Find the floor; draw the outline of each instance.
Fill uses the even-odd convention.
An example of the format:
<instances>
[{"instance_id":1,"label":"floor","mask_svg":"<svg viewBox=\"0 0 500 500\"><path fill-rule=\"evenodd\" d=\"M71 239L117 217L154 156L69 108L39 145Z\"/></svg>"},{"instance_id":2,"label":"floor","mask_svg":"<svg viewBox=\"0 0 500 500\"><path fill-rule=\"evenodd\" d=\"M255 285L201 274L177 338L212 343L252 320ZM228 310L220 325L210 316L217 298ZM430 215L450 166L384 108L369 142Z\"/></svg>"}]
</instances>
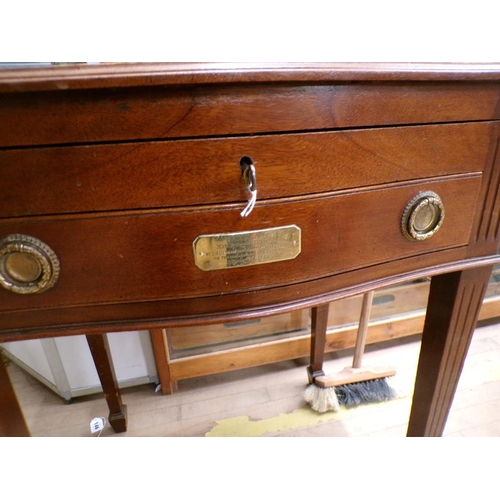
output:
<instances>
[{"instance_id":1,"label":"floor","mask_svg":"<svg viewBox=\"0 0 500 500\"><path fill-rule=\"evenodd\" d=\"M418 335L368 347L364 359L365 365L392 364L397 371L394 381L400 393L399 398L389 402L372 404L321 414L314 412L304 403L303 394L306 384L307 358L179 382L179 390L172 395L162 396L153 384L122 390L122 397L128 411L128 431L121 434L115 434L108 424L100 433L91 433L90 422L95 417L107 417L108 411L102 394L76 398L72 404L64 404L63 400L13 363L8 361L8 370L32 436L94 437L181 436L329 436L404 437L411 404L411 395L420 345ZM500 324L491 324L477 328L468 356L444 435L450 437L500 436ZM352 351L345 350L328 355L324 371L330 375L350 364Z\"/></svg>"}]
</instances>

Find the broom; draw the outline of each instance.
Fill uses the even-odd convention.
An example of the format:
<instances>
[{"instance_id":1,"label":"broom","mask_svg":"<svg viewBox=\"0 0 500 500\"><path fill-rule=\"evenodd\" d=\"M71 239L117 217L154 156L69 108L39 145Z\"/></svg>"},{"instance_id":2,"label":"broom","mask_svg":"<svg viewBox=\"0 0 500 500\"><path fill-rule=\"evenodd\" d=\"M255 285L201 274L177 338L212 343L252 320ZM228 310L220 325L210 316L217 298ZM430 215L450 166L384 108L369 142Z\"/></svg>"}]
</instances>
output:
<instances>
[{"instance_id":1,"label":"broom","mask_svg":"<svg viewBox=\"0 0 500 500\"><path fill-rule=\"evenodd\" d=\"M304 396L306 400L314 410L322 413L329 410L337 412L341 405L352 406L367 403L387 401L397 397L397 392L391 385L388 378L394 376L396 372L394 368L389 366L363 367L362 362L366 341L368 322L372 305L374 292L370 291L364 294L353 359L352 367L347 367L337 374L331 377L321 376L315 377L312 384L307 388Z\"/></svg>"}]
</instances>

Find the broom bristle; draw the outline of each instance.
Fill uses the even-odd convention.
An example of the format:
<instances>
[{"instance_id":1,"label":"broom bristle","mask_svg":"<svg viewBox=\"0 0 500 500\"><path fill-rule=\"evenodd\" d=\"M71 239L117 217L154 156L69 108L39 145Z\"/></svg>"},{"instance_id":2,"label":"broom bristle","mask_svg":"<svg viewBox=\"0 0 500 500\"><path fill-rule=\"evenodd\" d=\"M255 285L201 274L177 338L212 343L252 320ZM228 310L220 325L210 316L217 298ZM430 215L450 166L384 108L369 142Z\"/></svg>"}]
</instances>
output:
<instances>
[{"instance_id":1,"label":"broom bristle","mask_svg":"<svg viewBox=\"0 0 500 500\"><path fill-rule=\"evenodd\" d=\"M339 403L345 406L353 406L365 403L383 402L397 398L397 392L391 384L388 378L379 378L350 384L342 385L335 387L336 392Z\"/></svg>"},{"instance_id":2,"label":"broom bristle","mask_svg":"<svg viewBox=\"0 0 500 500\"><path fill-rule=\"evenodd\" d=\"M336 392L334 387L328 388L321 388L312 383L305 391L304 396L305 401L310 404L311 408L315 411L322 413L329 411L338 411L340 408Z\"/></svg>"},{"instance_id":3,"label":"broom bristle","mask_svg":"<svg viewBox=\"0 0 500 500\"><path fill-rule=\"evenodd\" d=\"M349 407L367 403L374 403L387 401L401 397L398 391L392 383L392 378L388 377L323 388L319 387L314 384L309 385L304 394L304 399L311 407L315 412L322 413L329 411L338 411L341 405Z\"/></svg>"}]
</instances>

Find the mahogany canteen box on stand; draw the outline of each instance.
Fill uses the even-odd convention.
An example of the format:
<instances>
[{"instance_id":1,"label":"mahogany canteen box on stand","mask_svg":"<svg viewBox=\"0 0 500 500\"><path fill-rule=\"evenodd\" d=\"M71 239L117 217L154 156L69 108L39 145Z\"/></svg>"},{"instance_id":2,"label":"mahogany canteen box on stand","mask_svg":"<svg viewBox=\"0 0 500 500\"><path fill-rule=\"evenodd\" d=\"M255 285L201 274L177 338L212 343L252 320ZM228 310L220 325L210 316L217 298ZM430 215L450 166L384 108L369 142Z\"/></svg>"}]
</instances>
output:
<instances>
[{"instance_id":1,"label":"mahogany canteen box on stand","mask_svg":"<svg viewBox=\"0 0 500 500\"><path fill-rule=\"evenodd\" d=\"M86 334L117 430L126 429L126 413L117 388L104 332L150 329L156 338L161 328L245 321L311 307L316 320L312 328L310 378L322 372L328 302L377 288L432 276L408 435L441 435L491 272L498 260L500 163L498 156L500 67L493 65L338 65L326 64L225 64L119 64L0 70L0 341Z\"/></svg>"}]
</instances>

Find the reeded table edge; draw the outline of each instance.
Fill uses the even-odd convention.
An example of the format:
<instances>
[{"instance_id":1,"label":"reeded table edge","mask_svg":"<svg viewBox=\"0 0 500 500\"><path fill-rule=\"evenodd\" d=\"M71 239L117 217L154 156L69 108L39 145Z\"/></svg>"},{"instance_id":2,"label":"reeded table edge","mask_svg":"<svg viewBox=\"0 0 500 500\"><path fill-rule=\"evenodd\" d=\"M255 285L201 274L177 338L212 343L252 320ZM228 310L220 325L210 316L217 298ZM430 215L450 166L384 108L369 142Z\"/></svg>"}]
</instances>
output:
<instances>
[{"instance_id":1,"label":"reeded table edge","mask_svg":"<svg viewBox=\"0 0 500 500\"><path fill-rule=\"evenodd\" d=\"M0 342L3 342L70 335L117 332L128 330L148 330L156 328L192 326L231 322L241 320L243 316L246 320L290 312L296 310L308 308L357 295L370 291L407 282L416 279L435 276L448 273L500 264L500 255L494 255L470 258L412 271L399 273L352 285L296 300L222 312L209 313L145 319L125 319L121 321L101 321L86 323L63 324L50 327L24 328L18 328L0 331Z\"/></svg>"},{"instance_id":2,"label":"reeded table edge","mask_svg":"<svg viewBox=\"0 0 500 500\"><path fill-rule=\"evenodd\" d=\"M80 89L166 85L188 85L279 82L283 83L304 82L383 81L479 81L500 82L500 63L304 63L280 62L266 63L193 63L149 63L140 62L136 63L65 64L51 66L12 68L0 69L0 93L15 92Z\"/></svg>"}]
</instances>

